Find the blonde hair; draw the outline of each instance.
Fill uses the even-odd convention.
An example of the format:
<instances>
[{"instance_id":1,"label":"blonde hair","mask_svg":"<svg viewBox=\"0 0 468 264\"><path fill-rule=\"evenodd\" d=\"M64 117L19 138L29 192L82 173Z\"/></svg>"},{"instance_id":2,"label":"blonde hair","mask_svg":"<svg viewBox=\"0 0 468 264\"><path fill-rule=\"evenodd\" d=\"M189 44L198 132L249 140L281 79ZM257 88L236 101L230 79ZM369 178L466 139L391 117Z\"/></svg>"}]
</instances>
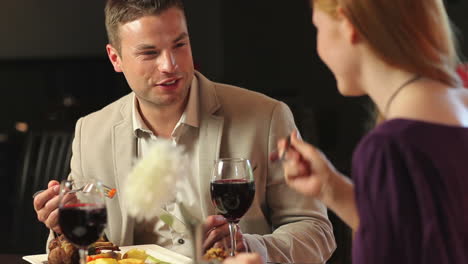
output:
<instances>
[{"instance_id":1,"label":"blonde hair","mask_svg":"<svg viewBox=\"0 0 468 264\"><path fill-rule=\"evenodd\" d=\"M338 8L342 8L343 12L360 34L366 41L373 52L388 64L419 75L436 80L451 86L459 86L461 82L456 72L456 68L459 62L454 34L442 0L313 0L314 7L326 12L333 16L337 15Z\"/></svg>"}]
</instances>

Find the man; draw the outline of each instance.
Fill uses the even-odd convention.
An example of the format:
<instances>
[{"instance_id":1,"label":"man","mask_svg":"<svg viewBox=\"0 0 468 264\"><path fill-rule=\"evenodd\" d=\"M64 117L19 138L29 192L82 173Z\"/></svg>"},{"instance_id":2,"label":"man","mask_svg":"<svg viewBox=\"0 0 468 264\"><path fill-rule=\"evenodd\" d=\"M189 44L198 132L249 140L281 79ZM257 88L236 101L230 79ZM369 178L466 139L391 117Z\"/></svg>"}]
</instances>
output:
<instances>
[{"instance_id":1,"label":"man","mask_svg":"<svg viewBox=\"0 0 468 264\"><path fill-rule=\"evenodd\" d=\"M219 245L229 234L226 221L217 215L210 199L209 186L213 161L221 157L242 157L250 159L255 171L256 195L252 206L240 222L238 250L259 252L267 261L286 262L322 262L329 258L336 246L334 240L331 225L327 218L325 206L314 200L307 199L288 188L285 184L280 166L268 163L268 154L275 148L278 138L286 136L295 126L291 112L285 104L260 94L236 87L212 82L194 70L189 38L183 6L179 0L108 0L106 7L106 27L110 43L107 47L107 53L115 71L123 73L133 92L100 110L80 119L76 126L70 177L76 178L98 177L104 184L117 188L118 195L107 203L108 213L108 225L106 234L111 241L119 245L155 243L184 254L189 255L189 244L185 235L176 232L157 219L153 222L138 222L127 214L119 191L131 169L132 161L145 155L151 141L166 137L179 145L183 145L194 162L194 175L183 180L192 188L185 196L192 198L188 206L196 216L206 220L207 232L204 243L205 249ZM51 182L48 189L35 198L34 204L39 219L55 232L61 232L57 222L57 182ZM164 209L176 215L180 212L175 203L167 205ZM151 232L156 224L157 234Z\"/></svg>"}]
</instances>

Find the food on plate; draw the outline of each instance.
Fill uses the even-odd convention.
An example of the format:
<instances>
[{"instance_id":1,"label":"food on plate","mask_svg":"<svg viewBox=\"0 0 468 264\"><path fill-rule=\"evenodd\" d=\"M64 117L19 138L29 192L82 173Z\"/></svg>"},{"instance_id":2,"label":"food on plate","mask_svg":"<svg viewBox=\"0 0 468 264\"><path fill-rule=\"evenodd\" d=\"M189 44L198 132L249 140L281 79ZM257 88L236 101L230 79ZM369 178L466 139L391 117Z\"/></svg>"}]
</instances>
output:
<instances>
[{"instance_id":1,"label":"food on plate","mask_svg":"<svg viewBox=\"0 0 468 264\"><path fill-rule=\"evenodd\" d=\"M69 242L66 239L63 235L61 235L50 241L49 245L48 264L79 264L79 257L78 248L77 248ZM88 252L89 256L87 262L98 258L111 258L120 259L120 254L113 251L120 251L119 247L110 242L100 240L100 241L93 243L89 248ZM101 253L102 250L112 250L105 253Z\"/></svg>"},{"instance_id":2,"label":"food on plate","mask_svg":"<svg viewBox=\"0 0 468 264\"><path fill-rule=\"evenodd\" d=\"M149 254L146 260L145 259L145 264L171 264L171 263L160 260L150 255Z\"/></svg>"},{"instance_id":3,"label":"food on plate","mask_svg":"<svg viewBox=\"0 0 468 264\"><path fill-rule=\"evenodd\" d=\"M111 242L101 240L94 243L89 247L88 251L87 264L171 264L160 260L146 253L146 250L135 248L129 250L123 254L115 251L120 251L120 248ZM48 264L79 264L79 255L78 250L75 246L68 242L64 236L60 235L49 243Z\"/></svg>"},{"instance_id":4,"label":"food on plate","mask_svg":"<svg viewBox=\"0 0 468 264\"><path fill-rule=\"evenodd\" d=\"M119 264L170 264L170 263L162 261L146 253L146 251L142 249L131 249L125 253L122 258L123 259L119 261Z\"/></svg>"},{"instance_id":5,"label":"food on plate","mask_svg":"<svg viewBox=\"0 0 468 264\"><path fill-rule=\"evenodd\" d=\"M115 260L117 259L111 258L101 258L87 262L87 264L119 264L119 261Z\"/></svg>"},{"instance_id":6,"label":"food on plate","mask_svg":"<svg viewBox=\"0 0 468 264\"><path fill-rule=\"evenodd\" d=\"M120 251L119 247L111 242L107 241L98 241L94 243L88 248L88 251L91 256L92 255L101 253L102 249L103 250Z\"/></svg>"},{"instance_id":7,"label":"food on plate","mask_svg":"<svg viewBox=\"0 0 468 264\"><path fill-rule=\"evenodd\" d=\"M215 248L213 247L206 251L205 256L204 254L203 258L208 261L211 260L216 260L223 261L226 257L227 259L228 255L226 251L222 248Z\"/></svg>"},{"instance_id":8,"label":"food on plate","mask_svg":"<svg viewBox=\"0 0 468 264\"><path fill-rule=\"evenodd\" d=\"M140 259L128 258L127 259L123 259L118 261L118 264L145 264L145 261Z\"/></svg>"},{"instance_id":9,"label":"food on plate","mask_svg":"<svg viewBox=\"0 0 468 264\"><path fill-rule=\"evenodd\" d=\"M93 255L88 255L87 260L87 262L90 262L94 260L105 258L110 258L118 260L121 259L121 254L113 251L108 251L110 252L101 253Z\"/></svg>"},{"instance_id":10,"label":"food on plate","mask_svg":"<svg viewBox=\"0 0 468 264\"><path fill-rule=\"evenodd\" d=\"M79 258L78 249L66 240L63 235L61 235L54 239L49 243L49 247L48 262L50 264L79 264Z\"/></svg>"},{"instance_id":11,"label":"food on plate","mask_svg":"<svg viewBox=\"0 0 468 264\"><path fill-rule=\"evenodd\" d=\"M145 250L139 249L130 249L130 250L126 252L123 256L123 259L129 259L127 258L134 259L139 259L145 261L148 256L148 255Z\"/></svg>"},{"instance_id":12,"label":"food on plate","mask_svg":"<svg viewBox=\"0 0 468 264\"><path fill-rule=\"evenodd\" d=\"M146 251L142 249L135 248L128 250L122 257L120 253L111 252L107 252L96 255L89 256L87 264L171 264L160 260L146 253Z\"/></svg>"}]
</instances>

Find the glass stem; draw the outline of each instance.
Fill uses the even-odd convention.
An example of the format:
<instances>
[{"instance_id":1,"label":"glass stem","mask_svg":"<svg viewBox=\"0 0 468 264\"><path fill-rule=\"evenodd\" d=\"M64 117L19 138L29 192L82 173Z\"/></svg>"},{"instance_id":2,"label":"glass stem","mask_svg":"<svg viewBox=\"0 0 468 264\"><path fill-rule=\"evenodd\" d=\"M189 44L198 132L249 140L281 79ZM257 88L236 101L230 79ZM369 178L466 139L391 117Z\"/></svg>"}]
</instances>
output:
<instances>
[{"instance_id":1,"label":"glass stem","mask_svg":"<svg viewBox=\"0 0 468 264\"><path fill-rule=\"evenodd\" d=\"M229 222L229 230L230 234L231 246L230 256L235 256L236 248L236 241L237 225L233 222Z\"/></svg>"},{"instance_id":2,"label":"glass stem","mask_svg":"<svg viewBox=\"0 0 468 264\"><path fill-rule=\"evenodd\" d=\"M81 248L80 246L79 250L80 264L85 264L87 263L86 259L87 261L88 252L87 248Z\"/></svg>"}]
</instances>

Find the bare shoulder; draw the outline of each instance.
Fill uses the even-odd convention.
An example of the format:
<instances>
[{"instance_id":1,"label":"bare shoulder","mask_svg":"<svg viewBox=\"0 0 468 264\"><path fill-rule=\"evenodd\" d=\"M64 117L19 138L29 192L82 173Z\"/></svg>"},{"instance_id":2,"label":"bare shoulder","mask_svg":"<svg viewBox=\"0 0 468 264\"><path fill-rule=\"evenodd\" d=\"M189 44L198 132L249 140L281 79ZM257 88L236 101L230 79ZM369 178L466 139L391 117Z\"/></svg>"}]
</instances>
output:
<instances>
[{"instance_id":1,"label":"bare shoulder","mask_svg":"<svg viewBox=\"0 0 468 264\"><path fill-rule=\"evenodd\" d=\"M459 124L465 127L468 127L468 89L463 87L459 87L459 88L450 89L449 92L450 95L448 100L447 103L451 107L455 117L459 122Z\"/></svg>"},{"instance_id":2,"label":"bare shoulder","mask_svg":"<svg viewBox=\"0 0 468 264\"><path fill-rule=\"evenodd\" d=\"M395 105L395 110L392 114L391 118L405 118L418 120L441 124L468 127L468 89L460 87L451 87L431 80L427 80L420 83L419 85L407 90L399 101L398 105Z\"/></svg>"},{"instance_id":3,"label":"bare shoulder","mask_svg":"<svg viewBox=\"0 0 468 264\"><path fill-rule=\"evenodd\" d=\"M451 95L454 99L458 99L465 109L468 109L468 88L460 87L461 88L452 89L449 91Z\"/></svg>"}]
</instances>

